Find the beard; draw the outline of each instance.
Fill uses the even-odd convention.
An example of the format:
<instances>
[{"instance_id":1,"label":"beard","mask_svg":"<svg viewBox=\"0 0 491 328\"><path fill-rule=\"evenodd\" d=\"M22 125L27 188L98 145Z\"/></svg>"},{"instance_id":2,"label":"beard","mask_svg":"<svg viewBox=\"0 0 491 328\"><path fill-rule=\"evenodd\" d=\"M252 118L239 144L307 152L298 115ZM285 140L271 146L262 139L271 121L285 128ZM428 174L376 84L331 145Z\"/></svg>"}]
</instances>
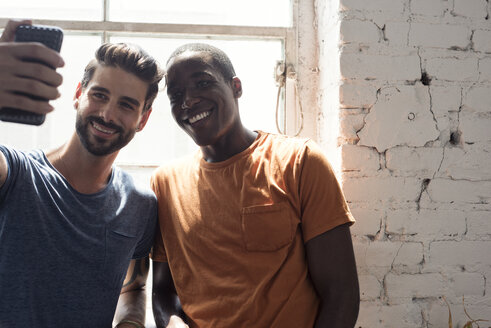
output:
<instances>
[{"instance_id":1,"label":"beard","mask_svg":"<svg viewBox=\"0 0 491 328\"><path fill-rule=\"evenodd\" d=\"M111 154L119 150L128 144L134 136L136 132L135 130L130 130L125 132L123 128L112 123L108 123L96 116L89 116L84 119L81 115L77 113L76 122L76 131L82 144L88 152L96 156L103 156ZM89 129L92 121L98 124L115 130L118 136L115 140L109 141L92 135L92 141L89 133Z\"/></svg>"}]
</instances>

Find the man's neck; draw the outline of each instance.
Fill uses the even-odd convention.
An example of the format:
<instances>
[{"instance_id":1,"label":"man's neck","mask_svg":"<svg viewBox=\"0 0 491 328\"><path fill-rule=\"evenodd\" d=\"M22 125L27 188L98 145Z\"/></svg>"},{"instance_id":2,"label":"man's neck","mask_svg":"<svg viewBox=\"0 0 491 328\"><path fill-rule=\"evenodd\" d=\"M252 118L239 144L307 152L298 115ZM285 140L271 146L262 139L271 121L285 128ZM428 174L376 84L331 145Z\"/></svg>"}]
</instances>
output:
<instances>
[{"instance_id":1,"label":"man's neck","mask_svg":"<svg viewBox=\"0 0 491 328\"><path fill-rule=\"evenodd\" d=\"M207 146L201 147L204 159L208 162L219 162L224 161L241 152L248 148L255 140L257 137L257 132L252 131L245 128L243 128L240 133L237 133L232 136L225 136L218 144Z\"/></svg>"},{"instance_id":2,"label":"man's neck","mask_svg":"<svg viewBox=\"0 0 491 328\"><path fill-rule=\"evenodd\" d=\"M83 194L92 194L104 189L107 185L111 175L113 163L117 156L117 152L106 156L96 156L88 152L83 146L75 133L67 143L57 149L47 153L47 157L50 162L65 178L74 189Z\"/></svg>"}]
</instances>

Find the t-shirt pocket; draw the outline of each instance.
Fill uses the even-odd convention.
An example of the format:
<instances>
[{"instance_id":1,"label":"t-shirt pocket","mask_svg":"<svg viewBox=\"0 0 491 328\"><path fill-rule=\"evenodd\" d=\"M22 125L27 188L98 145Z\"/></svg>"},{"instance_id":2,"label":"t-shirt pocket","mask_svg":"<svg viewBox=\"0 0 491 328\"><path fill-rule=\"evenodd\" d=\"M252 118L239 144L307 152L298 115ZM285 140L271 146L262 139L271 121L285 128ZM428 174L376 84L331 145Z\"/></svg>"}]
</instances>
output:
<instances>
[{"instance_id":1,"label":"t-shirt pocket","mask_svg":"<svg viewBox=\"0 0 491 328\"><path fill-rule=\"evenodd\" d=\"M294 223L292 210L287 203L279 203L275 204L260 205L242 208L241 213L243 239L244 241L246 250L251 251L261 251L265 252L278 250L292 242L294 235Z\"/></svg>"},{"instance_id":2,"label":"t-shirt pocket","mask_svg":"<svg viewBox=\"0 0 491 328\"><path fill-rule=\"evenodd\" d=\"M120 288L125 277L129 262L133 254L136 243L136 237L133 233L117 230L106 229L106 242L105 249L104 272L104 279L109 288L113 289Z\"/></svg>"}]
</instances>

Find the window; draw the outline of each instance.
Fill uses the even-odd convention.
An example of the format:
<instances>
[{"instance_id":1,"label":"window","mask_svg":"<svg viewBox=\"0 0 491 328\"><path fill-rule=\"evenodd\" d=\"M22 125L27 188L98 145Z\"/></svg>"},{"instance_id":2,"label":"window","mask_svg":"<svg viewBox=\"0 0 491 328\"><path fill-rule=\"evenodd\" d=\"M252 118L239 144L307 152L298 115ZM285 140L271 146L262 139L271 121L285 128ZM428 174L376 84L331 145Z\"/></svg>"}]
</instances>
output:
<instances>
[{"instance_id":1,"label":"window","mask_svg":"<svg viewBox=\"0 0 491 328\"><path fill-rule=\"evenodd\" d=\"M218 46L229 55L243 84L244 91L239 103L244 124L250 128L276 132L275 114L277 95L277 88L274 77L275 65L277 61L295 62L295 52L288 49L295 49L295 30L291 2L286 0L263 1L259 0L241 1L216 0L212 1L185 0L175 1L144 0L140 1L122 0L115 1L87 0L76 2L60 0L26 0L0 4L0 22L3 27L8 18L32 17L35 24L54 25L64 28L65 35L61 53L67 65L59 71L65 76L60 90L62 97L53 103L55 112L47 116L45 123L40 128L0 122L0 142L24 149L39 148L50 149L60 145L69 138L74 129L75 112L72 103L75 88L82 75L85 66L100 43L104 41L137 43L158 59L162 65L177 46L189 42L205 42ZM116 162L121 166L152 168L166 161L193 151L196 147L192 141L173 121L165 92L161 92L156 99L150 119L144 130L136 135L135 139L121 151ZM280 113L279 120L283 119L285 113Z\"/></svg>"}]
</instances>

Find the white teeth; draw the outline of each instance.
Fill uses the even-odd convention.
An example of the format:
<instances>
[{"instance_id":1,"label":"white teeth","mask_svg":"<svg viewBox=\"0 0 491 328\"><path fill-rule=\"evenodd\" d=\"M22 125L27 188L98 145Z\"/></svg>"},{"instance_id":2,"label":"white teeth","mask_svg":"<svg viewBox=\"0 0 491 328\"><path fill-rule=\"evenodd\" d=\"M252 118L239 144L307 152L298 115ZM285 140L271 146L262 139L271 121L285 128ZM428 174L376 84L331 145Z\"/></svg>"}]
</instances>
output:
<instances>
[{"instance_id":1,"label":"white teeth","mask_svg":"<svg viewBox=\"0 0 491 328\"><path fill-rule=\"evenodd\" d=\"M189 118L189 122L192 124L207 117L212 113L208 111L209 112L204 112L197 115L193 117Z\"/></svg>"},{"instance_id":2,"label":"white teeth","mask_svg":"<svg viewBox=\"0 0 491 328\"><path fill-rule=\"evenodd\" d=\"M115 132L111 130L107 130L102 127L103 126L96 124L98 123L92 122L92 126L97 130L101 132L109 134L113 134Z\"/></svg>"}]
</instances>

